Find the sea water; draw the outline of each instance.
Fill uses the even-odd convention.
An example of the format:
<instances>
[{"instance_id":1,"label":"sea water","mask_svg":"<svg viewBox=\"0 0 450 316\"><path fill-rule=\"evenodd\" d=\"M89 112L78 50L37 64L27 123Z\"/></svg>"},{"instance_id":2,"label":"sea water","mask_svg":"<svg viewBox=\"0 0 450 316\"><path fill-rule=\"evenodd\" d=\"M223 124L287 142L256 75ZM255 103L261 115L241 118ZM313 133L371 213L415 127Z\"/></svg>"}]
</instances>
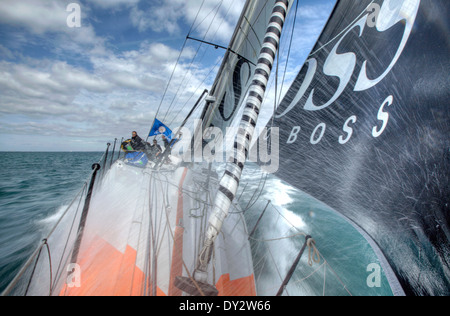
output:
<instances>
[{"instance_id":1,"label":"sea water","mask_svg":"<svg viewBox=\"0 0 450 316\"><path fill-rule=\"evenodd\" d=\"M299 191L273 176L261 173L257 165L250 163L245 167L237 198L245 213L249 231L253 229L263 209L267 206L266 212L262 218L251 239L258 295L275 295L304 241L303 233L313 236L322 261L309 266L307 249L283 295L393 295L382 270L376 275L379 260L367 242L355 228L330 208L304 193ZM0 152L0 293L6 287L59 218L63 210L81 189L90 176L92 164L99 161L103 153L90 152L50 153ZM219 176L222 169L218 168Z\"/></svg>"},{"instance_id":2,"label":"sea water","mask_svg":"<svg viewBox=\"0 0 450 316\"><path fill-rule=\"evenodd\" d=\"M246 165L238 196L241 205L245 211L248 228L252 232L265 207L266 210L257 226L255 235L251 239L258 295L275 295L305 241L305 235L310 235L314 241L321 261L315 264L307 248L285 290L283 295L369 296L389 296L393 294L378 257L366 239L348 220L325 204L272 175L268 175L260 172L257 165Z\"/></svg>"},{"instance_id":3,"label":"sea water","mask_svg":"<svg viewBox=\"0 0 450 316\"><path fill-rule=\"evenodd\" d=\"M5 288L48 232L60 217L63 206L68 205L82 187L84 183L92 172L91 165L99 160L103 153L89 152L0 152L0 293Z\"/></svg>"}]
</instances>

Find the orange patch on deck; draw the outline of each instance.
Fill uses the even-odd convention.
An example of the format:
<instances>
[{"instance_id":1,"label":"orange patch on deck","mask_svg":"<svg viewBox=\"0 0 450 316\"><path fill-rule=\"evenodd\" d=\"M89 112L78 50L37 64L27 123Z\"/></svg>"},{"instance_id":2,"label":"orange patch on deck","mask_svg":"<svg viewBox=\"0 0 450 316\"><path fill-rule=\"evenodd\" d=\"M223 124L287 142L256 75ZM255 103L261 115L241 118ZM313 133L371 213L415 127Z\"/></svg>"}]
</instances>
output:
<instances>
[{"instance_id":1,"label":"orange patch on deck","mask_svg":"<svg viewBox=\"0 0 450 316\"><path fill-rule=\"evenodd\" d=\"M66 283L60 293L61 296L139 296L144 294L145 286L145 274L136 265L136 250L128 245L127 246L124 254L101 238L97 238L86 251L80 254L78 262L80 269L80 287L69 287ZM157 291L158 295L165 295L158 287ZM152 283L147 281L147 286Z\"/></svg>"},{"instance_id":2,"label":"orange patch on deck","mask_svg":"<svg viewBox=\"0 0 450 316\"><path fill-rule=\"evenodd\" d=\"M218 282L216 283L216 287L219 291L219 296L256 296L256 291L254 278L253 274L249 276L233 280L230 280L230 274L225 274L220 277Z\"/></svg>"}]
</instances>

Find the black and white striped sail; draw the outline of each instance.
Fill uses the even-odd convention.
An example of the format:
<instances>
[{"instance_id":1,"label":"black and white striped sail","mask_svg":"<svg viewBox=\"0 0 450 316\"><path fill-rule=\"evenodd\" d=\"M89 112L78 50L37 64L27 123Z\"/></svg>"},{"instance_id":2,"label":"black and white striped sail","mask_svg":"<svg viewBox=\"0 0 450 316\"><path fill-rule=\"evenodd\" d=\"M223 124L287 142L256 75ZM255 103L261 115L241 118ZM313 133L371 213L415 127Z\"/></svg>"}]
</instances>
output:
<instances>
[{"instance_id":1,"label":"black and white striped sail","mask_svg":"<svg viewBox=\"0 0 450 316\"><path fill-rule=\"evenodd\" d=\"M274 115L274 127L278 127L280 132L279 169L276 176L319 199L347 217L375 242L394 272L391 286L397 278L402 287L394 293L422 295L450 295L450 212L449 208L450 140L449 82L450 62L449 0L343 0L338 1L318 41Z\"/></svg>"}]
</instances>

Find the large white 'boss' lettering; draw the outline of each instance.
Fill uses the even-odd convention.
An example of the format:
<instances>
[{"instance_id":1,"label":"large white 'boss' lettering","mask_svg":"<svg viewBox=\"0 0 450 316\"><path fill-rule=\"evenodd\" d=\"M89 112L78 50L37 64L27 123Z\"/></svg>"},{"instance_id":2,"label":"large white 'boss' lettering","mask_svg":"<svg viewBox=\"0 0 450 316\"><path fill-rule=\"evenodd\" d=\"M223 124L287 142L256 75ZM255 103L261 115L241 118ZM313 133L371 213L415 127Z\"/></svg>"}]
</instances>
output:
<instances>
[{"instance_id":1,"label":"large white 'boss' lettering","mask_svg":"<svg viewBox=\"0 0 450 316\"><path fill-rule=\"evenodd\" d=\"M323 74L330 76L339 78L339 85L333 96L325 103L321 105L316 105L313 100L315 90L312 89L304 106L304 110L313 111L322 110L335 102L341 95L350 81L356 67L356 54L353 52L338 53L339 47L343 40L353 29L358 28L359 32L359 37L363 37L364 30L366 25L371 28L375 27L380 33L386 31L395 25L400 22L404 22L404 32L400 43L394 56L389 65L384 72L375 79L369 79L367 70L368 60L364 61L354 87L354 91L363 91L373 87L385 78L393 68L399 59L406 45L412 30L420 4L420 0L385 0L381 8L377 5L373 4L367 8L368 13L348 28L344 34L334 46L327 58L323 67ZM292 101L282 113L274 117L281 118L291 111L299 102L305 94L312 82L318 68L316 59L312 57L306 61L308 65L307 73L303 82Z\"/></svg>"},{"instance_id":2,"label":"large white 'boss' lettering","mask_svg":"<svg viewBox=\"0 0 450 316\"><path fill-rule=\"evenodd\" d=\"M376 20L376 28L379 32L383 32L389 29L399 22L404 20L405 24L405 28L402 39L395 55L390 64L387 68L384 73L377 78L372 80L367 77L367 61L364 61L360 74L354 88L354 91L361 91L366 90L374 86L384 79L386 76L392 69L397 62L405 47L411 33L416 18L420 3L420 0L412 0L404 1L400 6L398 0L385 0L379 12L378 17Z\"/></svg>"},{"instance_id":3,"label":"large white 'boss' lettering","mask_svg":"<svg viewBox=\"0 0 450 316\"><path fill-rule=\"evenodd\" d=\"M297 140L297 136L301 129L301 127L299 126L294 126L287 141L287 144L291 144L295 142Z\"/></svg>"},{"instance_id":4,"label":"large white 'boss' lettering","mask_svg":"<svg viewBox=\"0 0 450 316\"><path fill-rule=\"evenodd\" d=\"M353 133L353 127L352 129L349 125L351 121L354 124L356 122L357 118L354 114L353 116L349 117L345 123L344 124L343 131L347 133L347 135L344 139L344 136L339 136L339 143L343 145L349 141Z\"/></svg>"},{"instance_id":5,"label":"large white 'boss' lettering","mask_svg":"<svg viewBox=\"0 0 450 316\"><path fill-rule=\"evenodd\" d=\"M321 140L324 135L326 128L326 124L324 123L320 123L320 124L316 126L316 127L311 135L310 139L310 143L314 145L318 144ZM321 130L319 137L316 138L316 135L319 129Z\"/></svg>"},{"instance_id":6,"label":"large white 'boss' lettering","mask_svg":"<svg viewBox=\"0 0 450 316\"><path fill-rule=\"evenodd\" d=\"M392 95L386 98L386 99L380 107L377 116L378 120L382 121L382 125L380 129L377 128L377 126L373 127L372 132L372 136L376 138L380 136L384 131L387 125L389 118L389 114L383 110L386 105L390 106L393 102L393 97Z\"/></svg>"}]
</instances>

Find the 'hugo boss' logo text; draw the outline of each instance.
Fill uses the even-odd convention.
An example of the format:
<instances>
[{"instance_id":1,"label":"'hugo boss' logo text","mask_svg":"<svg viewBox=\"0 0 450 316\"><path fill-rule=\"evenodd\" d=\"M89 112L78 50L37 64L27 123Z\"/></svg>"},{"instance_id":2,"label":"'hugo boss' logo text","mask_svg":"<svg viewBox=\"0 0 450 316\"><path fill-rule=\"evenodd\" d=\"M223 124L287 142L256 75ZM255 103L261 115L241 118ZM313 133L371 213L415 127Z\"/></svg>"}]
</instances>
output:
<instances>
[{"instance_id":1,"label":"'hugo boss' logo text","mask_svg":"<svg viewBox=\"0 0 450 316\"><path fill-rule=\"evenodd\" d=\"M319 111L327 108L337 101L347 87L355 71L357 63L357 55L353 52L341 52L340 48L341 44L349 35L351 31L356 31L359 37L363 39L366 28L374 28L381 33L388 30L401 22L403 26L403 34L393 57L387 64L383 72L374 78L369 78L367 68L368 61L364 60L352 90L356 92L367 90L377 85L389 74L399 59L410 37L420 4L420 0L405 0L401 1L385 0L381 6L376 3L371 3L367 8L363 16L343 30L339 37L333 39L336 43L328 55L321 70L323 75L340 79L333 96L319 104L315 102L316 89L310 86L319 70L318 61L314 56L318 51L312 53L306 64L307 68L305 77L295 96L287 107L280 113L275 115L275 118L281 118L290 112L294 107L302 106L300 101L304 99L303 110L310 111ZM386 108L394 103L393 95L389 95L381 104L378 111L377 119L382 122L372 128L372 137L379 137L386 127L389 117ZM342 129L344 133L338 136L339 144L345 144L350 139L353 131L351 126L356 123L357 117L353 114L345 122ZM314 130L310 139L312 144L317 144L324 135L326 128L325 123L320 123ZM286 143L294 143L300 130L300 126L294 126Z\"/></svg>"}]
</instances>

